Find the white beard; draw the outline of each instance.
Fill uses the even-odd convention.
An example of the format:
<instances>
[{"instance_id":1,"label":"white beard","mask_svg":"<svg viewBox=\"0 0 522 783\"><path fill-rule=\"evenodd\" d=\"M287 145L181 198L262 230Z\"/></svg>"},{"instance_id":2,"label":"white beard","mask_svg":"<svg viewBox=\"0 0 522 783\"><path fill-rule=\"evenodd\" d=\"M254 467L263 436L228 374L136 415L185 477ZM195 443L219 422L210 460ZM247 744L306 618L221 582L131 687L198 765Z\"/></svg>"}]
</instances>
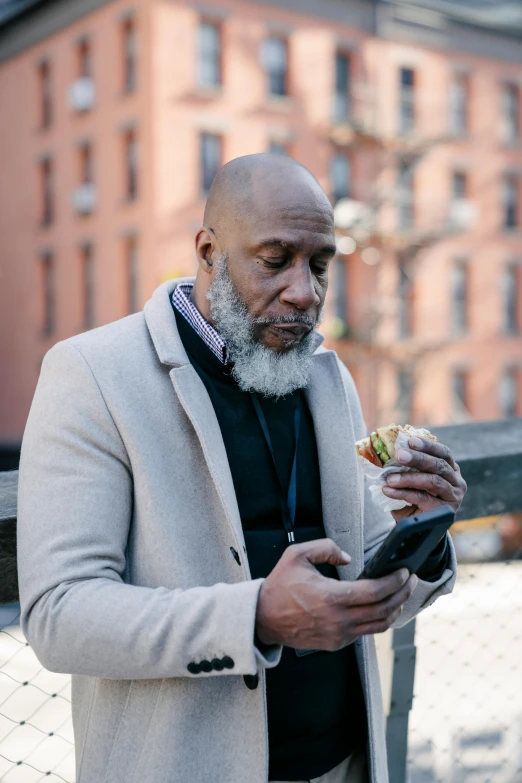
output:
<instances>
[{"instance_id":1,"label":"white beard","mask_svg":"<svg viewBox=\"0 0 522 783\"><path fill-rule=\"evenodd\" d=\"M307 385L312 367L312 356L319 342L315 326L321 321L322 310L316 322L310 316L300 315L268 319L260 318L252 319L246 307L237 294L229 274L226 262L227 257L225 253L218 261L216 275L205 297L210 303L210 312L213 322L227 344L229 355L229 361L233 362L232 375L243 391L255 391L265 396L279 398ZM253 338L253 327L258 324L297 321L312 326L312 330L298 343L284 352L277 352L268 348Z\"/></svg>"}]
</instances>

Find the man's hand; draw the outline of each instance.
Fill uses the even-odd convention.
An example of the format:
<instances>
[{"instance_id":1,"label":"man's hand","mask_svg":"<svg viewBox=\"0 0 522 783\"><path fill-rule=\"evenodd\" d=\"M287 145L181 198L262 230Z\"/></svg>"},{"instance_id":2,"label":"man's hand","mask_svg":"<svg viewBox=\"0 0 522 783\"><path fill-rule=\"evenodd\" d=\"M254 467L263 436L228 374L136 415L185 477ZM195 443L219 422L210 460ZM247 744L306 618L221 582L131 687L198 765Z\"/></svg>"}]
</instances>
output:
<instances>
[{"instance_id":1,"label":"man's hand","mask_svg":"<svg viewBox=\"0 0 522 783\"><path fill-rule=\"evenodd\" d=\"M410 576L406 568L379 579L354 581L341 581L324 577L314 568L314 563L329 563L333 565L346 565L352 559L328 538L289 546L275 567L262 584L258 600L256 619L256 634L261 642L267 644L279 644L300 649L338 650L350 644L360 635L385 632L400 615L404 604L412 593L418 581L416 576Z\"/></svg>"},{"instance_id":2,"label":"man's hand","mask_svg":"<svg viewBox=\"0 0 522 783\"><path fill-rule=\"evenodd\" d=\"M441 443L418 437L409 439L410 449L398 449L394 457L398 463L415 469L420 472L390 473L387 478L387 486L383 487L383 493L389 497L408 501L413 505L391 512L396 521L416 513L435 509L444 505L449 505L456 511L460 506L467 490L467 486L453 457L449 448Z\"/></svg>"}]
</instances>

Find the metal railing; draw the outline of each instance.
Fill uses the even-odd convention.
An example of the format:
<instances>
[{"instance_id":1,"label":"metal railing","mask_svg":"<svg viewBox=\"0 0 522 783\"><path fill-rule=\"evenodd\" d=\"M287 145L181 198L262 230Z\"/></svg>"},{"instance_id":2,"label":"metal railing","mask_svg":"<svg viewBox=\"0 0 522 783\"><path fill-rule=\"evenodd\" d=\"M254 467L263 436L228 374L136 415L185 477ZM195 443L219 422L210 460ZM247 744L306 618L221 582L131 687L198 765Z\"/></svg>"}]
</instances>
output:
<instances>
[{"instance_id":1,"label":"metal railing","mask_svg":"<svg viewBox=\"0 0 522 783\"><path fill-rule=\"evenodd\" d=\"M522 550L515 549L504 561L498 553L492 562L482 563L480 551L474 561L460 566L454 595L440 600L405 627L377 637L386 713L390 783L520 783L522 779L522 559ZM16 568L16 513L17 471L0 473L0 781L7 783L38 783L42 780L75 782L75 771L69 675L50 673L40 665L19 627L18 586ZM468 485L468 493L456 519L461 520L522 511L522 418L508 421L476 423L432 429L453 451Z\"/></svg>"}]
</instances>

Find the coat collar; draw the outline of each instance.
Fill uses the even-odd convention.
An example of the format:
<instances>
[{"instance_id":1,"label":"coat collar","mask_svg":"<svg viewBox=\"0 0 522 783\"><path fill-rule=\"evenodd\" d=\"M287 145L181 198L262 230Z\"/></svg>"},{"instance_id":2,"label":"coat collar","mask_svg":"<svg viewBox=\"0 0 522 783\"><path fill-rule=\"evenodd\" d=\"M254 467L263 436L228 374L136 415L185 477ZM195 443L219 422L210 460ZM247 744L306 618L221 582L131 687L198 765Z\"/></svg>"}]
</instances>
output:
<instances>
[{"instance_id":1,"label":"coat collar","mask_svg":"<svg viewBox=\"0 0 522 783\"><path fill-rule=\"evenodd\" d=\"M186 365L190 363L178 332L170 298L177 285L187 283L195 283L195 277L186 277L184 278L170 279L158 287L144 306L144 315L151 338L160 361L164 364L174 367Z\"/></svg>"}]
</instances>

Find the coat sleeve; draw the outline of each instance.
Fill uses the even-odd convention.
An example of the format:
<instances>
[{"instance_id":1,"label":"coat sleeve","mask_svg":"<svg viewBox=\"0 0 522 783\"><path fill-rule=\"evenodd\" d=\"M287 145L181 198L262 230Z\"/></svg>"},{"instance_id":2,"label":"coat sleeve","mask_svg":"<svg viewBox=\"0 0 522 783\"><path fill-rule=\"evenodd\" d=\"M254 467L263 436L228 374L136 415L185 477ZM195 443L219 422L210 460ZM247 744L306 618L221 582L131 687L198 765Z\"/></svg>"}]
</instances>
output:
<instances>
[{"instance_id":1,"label":"coat sleeve","mask_svg":"<svg viewBox=\"0 0 522 783\"><path fill-rule=\"evenodd\" d=\"M132 467L123 442L91 369L76 346L67 341L55 345L45 356L23 438L20 462L17 529L19 582L22 630L42 665L50 671L117 679L135 679L256 674L260 668L278 664L281 647L264 648L262 653L253 646L257 597L263 579L185 589L150 588L125 583L126 549L132 514L133 492ZM191 673L188 664L225 658L229 668Z\"/></svg>"},{"instance_id":2,"label":"coat sleeve","mask_svg":"<svg viewBox=\"0 0 522 783\"><path fill-rule=\"evenodd\" d=\"M403 611L393 627L402 627L415 617L418 613L432 604L441 596L452 592L456 580L457 566L455 552L451 536L446 534L449 549L448 566L437 581L429 582L419 578L418 585L409 600L404 604ZM396 523L391 513L381 510L372 500L367 481L361 469L360 478L364 508L363 518L364 522L364 556L365 564L373 556ZM368 432L363 416L359 398L351 375L343 363L339 361L340 368L349 404L357 440L366 436Z\"/></svg>"}]
</instances>

